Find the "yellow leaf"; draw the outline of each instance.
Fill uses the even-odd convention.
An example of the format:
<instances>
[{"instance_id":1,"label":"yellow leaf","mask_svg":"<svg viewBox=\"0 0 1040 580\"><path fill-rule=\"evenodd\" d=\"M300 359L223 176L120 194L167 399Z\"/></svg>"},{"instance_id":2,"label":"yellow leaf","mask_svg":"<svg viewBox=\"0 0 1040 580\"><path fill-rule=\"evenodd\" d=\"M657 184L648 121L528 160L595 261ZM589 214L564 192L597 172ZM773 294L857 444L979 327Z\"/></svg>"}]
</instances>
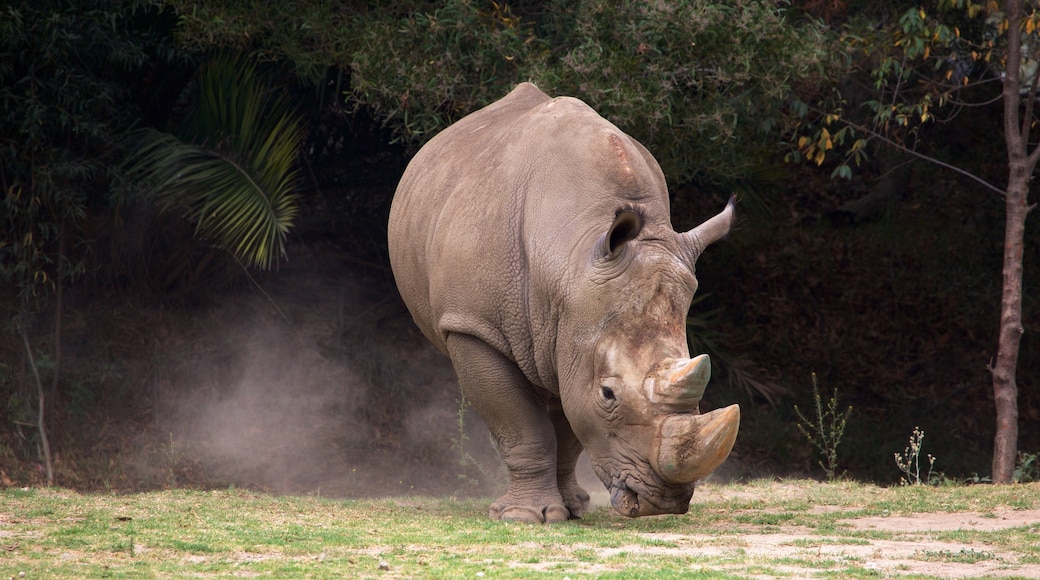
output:
<instances>
[{"instance_id":1,"label":"yellow leaf","mask_svg":"<svg viewBox=\"0 0 1040 580\"><path fill-rule=\"evenodd\" d=\"M926 14L923 8L920 8L919 11L919 15L922 20L923 20L926 18Z\"/></svg>"},{"instance_id":2,"label":"yellow leaf","mask_svg":"<svg viewBox=\"0 0 1040 580\"><path fill-rule=\"evenodd\" d=\"M930 45L926 45L924 50L923 59L928 59L930 54Z\"/></svg>"},{"instance_id":3,"label":"yellow leaf","mask_svg":"<svg viewBox=\"0 0 1040 580\"><path fill-rule=\"evenodd\" d=\"M822 165L823 162L825 158L825 152L822 150L817 153L817 154L815 158L815 161L818 166Z\"/></svg>"},{"instance_id":4,"label":"yellow leaf","mask_svg":"<svg viewBox=\"0 0 1040 580\"><path fill-rule=\"evenodd\" d=\"M824 145L824 151L828 150L833 149L833 144L832 140L828 138L825 142Z\"/></svg>"},{"instance_id":5,"label":"yellow leaf","mask_svg":"<svg viewBox=\"0 0 1040 580\"><path fill-rule=\"evenodd\" d=\"M805 136L801 136L798 140L798 148L803 150L805 146L808 140L809 139Z\"/></svg>"}]
</instances>

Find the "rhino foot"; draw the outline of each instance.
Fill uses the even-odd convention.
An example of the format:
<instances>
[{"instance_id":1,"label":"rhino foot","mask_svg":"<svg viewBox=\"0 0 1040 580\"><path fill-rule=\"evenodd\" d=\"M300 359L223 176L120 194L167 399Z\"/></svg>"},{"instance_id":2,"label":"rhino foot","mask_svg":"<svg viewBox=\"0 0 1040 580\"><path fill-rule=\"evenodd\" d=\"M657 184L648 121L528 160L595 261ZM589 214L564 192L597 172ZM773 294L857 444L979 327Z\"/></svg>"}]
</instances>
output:
<instances>
[{"instance_id":1,"label":"rhino foot","mask_svg":"<svg viewBox=\"0 0 1040 580\"><path fill-rule=\"evenodd\" d=\"M554 503L543 505L522 503L517 501L511 501L508 494L492 504L489 516L494 520L514 521L537 524L562 522L568 520L570 516L568 508L561 503Z\"/></svg>"},{"instance_id":2,"label":"rhino foot","mask_svg":"<svg viewBox=\"0 0 1040 580\"><path fill-rule=\"evenodd\" d=\"M590 497L587 491L582 488L576 481L571 481L560 485L560 490L566 507L569 512L569 519L581 519L589 509Z\"/></svg>"}]
</instances>

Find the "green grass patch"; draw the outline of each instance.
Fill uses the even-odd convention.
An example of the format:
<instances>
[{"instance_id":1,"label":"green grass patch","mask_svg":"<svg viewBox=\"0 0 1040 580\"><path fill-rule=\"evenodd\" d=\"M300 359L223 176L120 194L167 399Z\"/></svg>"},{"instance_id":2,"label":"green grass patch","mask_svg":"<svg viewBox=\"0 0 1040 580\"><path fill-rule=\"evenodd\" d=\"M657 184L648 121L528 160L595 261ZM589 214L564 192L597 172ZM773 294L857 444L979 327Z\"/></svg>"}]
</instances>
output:
<instances>
[{"instance_id":1,"label":"green grass patch","mask_svg":"<svg viewBox=\"0 0 1040 580\"><path fill-rule=\"evenodd\" d=\"M1040 484L1000 487L881 488L849 482L759 482L746 485L702 486L688 514L626 520L607 509L595 509L584 519L551 526L537 526L489 521L486 514L489 501L415 497L363 500L276 496L237 489L210 491L176 490L128 495L86 495L59 489L1 490L0 500L0 577L57 577L252 576L298 577L645 578L745 577L750 575L784 577L877 577L886 562L873 560L873 541L905 542L910 553L922 535L919 531L884 529L885 516L971 512L978 521L998 522L1019 510L1039 509ZM930 547L916 552L913 561L1026 567L1040 564L1040 521L988 531L982 527L929 532ZM856 518L880 516L881 528L861 528L852 524ZM1035 571L1025 567L1022 577Z\"/></svg>"},{"instance_id":2,"label":"green grass patch","mask_svg":"<svg viewBox=\"0 0 1040 580\"><path fill-rule=\"evenodd\" d=\"M972 564L986 560L991 560L995 558L994 553L972 549L965 549L963 548L956 551L950 550L928 550L921 552L917 555L917 559L931 561L954 562Z\"/></svg>"}]
</instances>

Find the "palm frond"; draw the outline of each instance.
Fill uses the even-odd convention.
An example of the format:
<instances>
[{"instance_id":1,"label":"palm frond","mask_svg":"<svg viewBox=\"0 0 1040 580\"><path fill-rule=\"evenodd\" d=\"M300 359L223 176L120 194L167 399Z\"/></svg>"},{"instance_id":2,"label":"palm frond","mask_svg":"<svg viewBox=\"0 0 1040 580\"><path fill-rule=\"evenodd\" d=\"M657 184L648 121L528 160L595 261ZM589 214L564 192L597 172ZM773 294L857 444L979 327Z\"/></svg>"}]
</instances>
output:
<instances>
[{"instance_id":1,"label":"palm frond","mask_svg":"<svg viewBox=\"0 0 1040 580\"><path fill-rule=\"evenodd\" d=\"M232 253L245 264L266 269L272 267L285 253L284 242L297 211L295 190L298 176L296 163L302 132L285 99L267 92L257 79L254 67L237 58L216 58L208 64L200 80L201 93L198 108L187 124L185 139L149 129L140 133L140 145L130 172L146 184L164 208L183 210L196 227L196 233Z\"/></svg>"}]
</instances>

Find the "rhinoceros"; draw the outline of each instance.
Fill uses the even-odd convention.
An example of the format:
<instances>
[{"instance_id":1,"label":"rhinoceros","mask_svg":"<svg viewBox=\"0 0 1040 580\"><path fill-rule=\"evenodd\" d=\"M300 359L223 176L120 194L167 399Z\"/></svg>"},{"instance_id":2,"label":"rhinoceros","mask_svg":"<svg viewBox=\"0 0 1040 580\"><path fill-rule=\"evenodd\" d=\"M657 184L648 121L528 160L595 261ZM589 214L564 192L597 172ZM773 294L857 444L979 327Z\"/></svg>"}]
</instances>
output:
<instances>
[{"instance_id":1,"label":"rhinoceros","mask_svg":"<svg viewBox=\"0 0 1040 580\"><path fill-rule=\"evenodd\" d=\"M701 415L698 407L711 373L707 354L690 359L685 320L698 284L693 266L705 247L728 233L734 218L733 200L718 214L684 234L671 228L666 181L658 164L648 150L575 97L550 98L531 83L523 83L500 100L459 120L425 144L407 166L393 199L388 228L390 262L401 296L422 333L451 359L463 393L486 423L509 474L508 491L490 506L491 518L548 524L582 516L589 507L589 494L576 483L575 464L584 449L618 512L628 517L687 512L695 484L728 457L739 427L737 404Z\"/></svg>"}]
</instances>

